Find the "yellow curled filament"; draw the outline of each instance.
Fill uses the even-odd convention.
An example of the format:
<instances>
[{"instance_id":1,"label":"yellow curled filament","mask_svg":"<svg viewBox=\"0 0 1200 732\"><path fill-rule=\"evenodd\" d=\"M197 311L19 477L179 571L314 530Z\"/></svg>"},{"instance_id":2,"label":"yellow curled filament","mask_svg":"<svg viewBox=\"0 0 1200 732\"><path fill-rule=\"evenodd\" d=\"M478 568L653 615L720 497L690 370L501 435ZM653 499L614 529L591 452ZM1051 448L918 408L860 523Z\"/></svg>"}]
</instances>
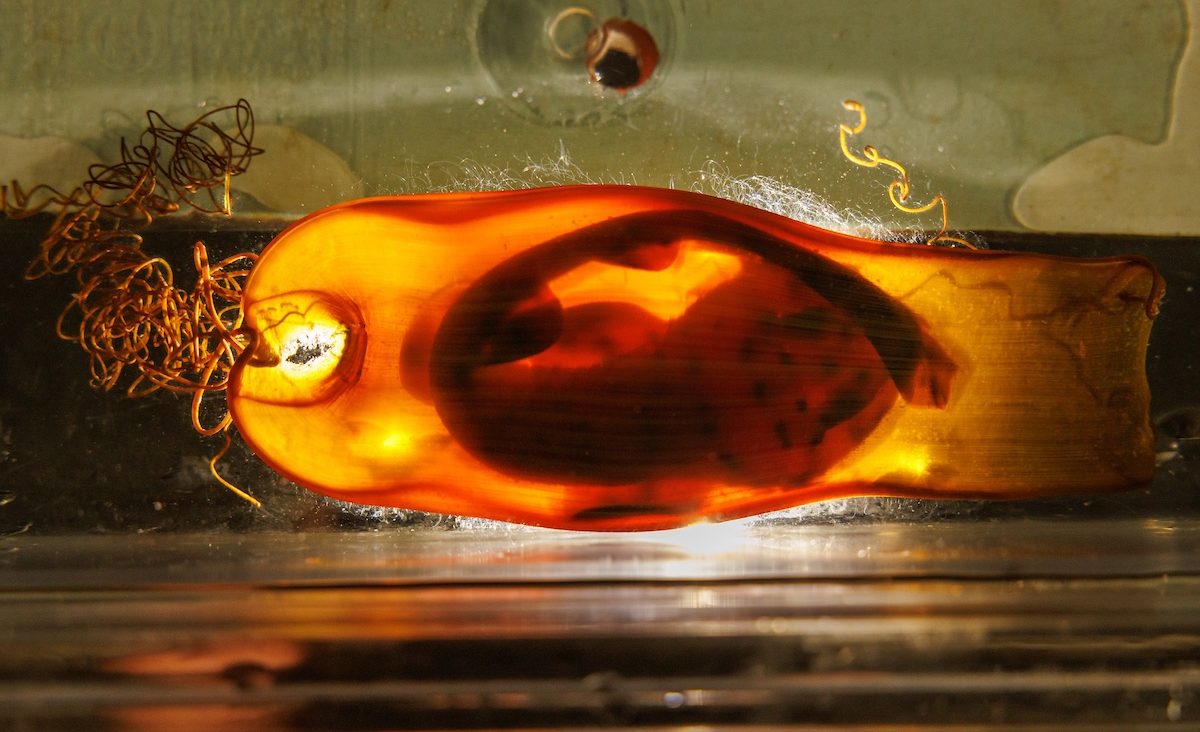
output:
<instances>
[{"instance_id":1,"label":"yellow curled filament","mask_svg":"<svg viewBox=\"0 0 1200 732\"><path fill-rule=\"evenodd\" d=\"M845 100L843 107L858 114L858 121L853 127L844 123L839 124L839 142L844 157L854 164L869 168L885 167L891 169L898 177L888 184L888 197L895 208L908 214L919 215L940 206L941 224L937 233L926 242L930 244L942 242L974 249L974 245L968 241L948 234L948 207L944 196L938 194L930 201L923 205L910 205L908 201L911 195L911 181L904 166L892 159L885 157L872 145L863 146L861 154L852 151L848 142L848 137L860 134L866 127L867 117L864 105L854 100Z\"/></svg>"}]
</instances>

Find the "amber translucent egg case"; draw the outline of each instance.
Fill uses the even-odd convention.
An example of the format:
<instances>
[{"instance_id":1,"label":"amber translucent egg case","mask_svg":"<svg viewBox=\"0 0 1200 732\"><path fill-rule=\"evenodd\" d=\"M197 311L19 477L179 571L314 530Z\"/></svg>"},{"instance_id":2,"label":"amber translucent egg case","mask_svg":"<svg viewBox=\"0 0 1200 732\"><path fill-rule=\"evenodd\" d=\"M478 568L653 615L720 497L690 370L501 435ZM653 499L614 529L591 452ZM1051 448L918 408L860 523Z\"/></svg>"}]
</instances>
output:
<instances>
[{"instance_id":1,"label":"amber translucent egg case","mask_svg":"<svg viewBox=\"0 0 1200 732\"><path fill-rule=\"evenodd\" d=\"M1124 490L1082 468L1049 471L1074 493L1041 497L1046 484L973 484L969 492L1008 500L850 497L722 522L631 533L562 530L339 501L293 484L237 438L217 469L264 504L255 508L214 481L207 464L222 444L190 429L187 396L159 392L135 401L89 388L87 356L54 336L55 320L74 290L70 277L22 280L49 221L0 221L0 730L76 730L721 729L1159 730L1195 727L1200 719L1200 344L1200 238L1020 233L975 227L990 249L1071 257L1145 257L1163 276L1166 288L1144 358L1151 420L1138 447L1156 453L1150 482ZM687 185L708 160L804 187L907 224L885 201L886 179L849 167L836 148L841 99L859 92L881 127L910 133L888 139L887 152L961 164L910 168L962 210L990 175L1006 175L1003 146L970 148L937 123L958 92L939 75L949 62L965 79L1003 77L1036 47L1060 49L1095 81L1113 58L1135 78L1113 93L1126 109L1156 109L1145 80L1170 76L1167 67L1110 46L1125 39L1145 50L1187 25L1183 9L1149 4L1117 32L1123 5L1056 4L1016 22L987 22L992 4L966 2L936 21L881 3L832 23L815 5L783 4L715 22L721 4L597 2L596 14L633 13L655 34L657 67L633 89L596 96L585 64L556 66L548 86L526 85L528 55L508 40L539 37L556 4L532 1L449 4L435 16L405 3L301 6L255 21L255 5L163 6L138 16L132 5L98 19L67 4L11 4L36 32L0 47L12 69L27 57L60 75L36 85L23 76L4 89L27 118L43 107L43 93L71 112L38 134L70 134L72 114L106 129L97 151L136 131L146 106L181 114L250 97L262 124L294 125L346 154L378 194L495 184L494 166L513 165L522 183L613 182ZM239 211L232 217L164 217L144 232L148 249L188 273L192 244L203 239L213 260L245 250L260 251L295 217ZM1039 455L1072 455L1085 462L1127 443L1096 441L1120 425L1052 411L1075 396L1051 386L1063 371L1031 360L1026 376L1047 402L1023 404L1039 428L1010 436ZM1036 95L1079 83L1027 84L1026 118L1050 122L1029 133L1075 123L1081 137L1104 132ZM1020 27L1029 44L1002 54L986 42L990 27ZM900 68L917 114L879 95ZM960 108L985 120L1003 119L977 90ZM574 154L560 179L536 171L538 160ZM959 471L1028 470L993 456ZM363 192L319 190L310 211ZM747 52L771 59L741 76L729 72ZM1150 464L1140 457L1119 482L1136 482ZM1139 134L1149 140L1168 122L1151 117ZM453 505L457 498L434 490L426 504ZM1101 385L1104 374L1070 382ZM941 315L956 323L952 298Z\"/></svg>"}]
</instances>

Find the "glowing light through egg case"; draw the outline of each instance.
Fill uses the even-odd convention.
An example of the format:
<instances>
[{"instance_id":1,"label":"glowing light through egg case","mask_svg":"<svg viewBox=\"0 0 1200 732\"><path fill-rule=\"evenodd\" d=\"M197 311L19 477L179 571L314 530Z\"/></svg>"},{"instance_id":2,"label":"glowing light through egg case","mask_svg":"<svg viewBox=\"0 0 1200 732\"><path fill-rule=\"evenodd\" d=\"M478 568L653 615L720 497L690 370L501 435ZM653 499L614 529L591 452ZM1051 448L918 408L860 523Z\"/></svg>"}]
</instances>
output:
<instances>
[{"instance_id":1,"label":"glowing light through egg case","mask_svg":"<svg viewBox=\"0 0 1200 732\"><path fill-rule=\"evenodd\" d=\"M243 309L253 340L232 370L226 399L237 428L264 461L302 486L345 500L570 528L615 530L663 528L751 514L826 498L856 495L1017 497L1121 488L1147 481L1154 468L1143 357L1162 282L1148 262L1136 257L1090 260L877 242L839 234L730 202L681 191L611 186L367 199L334 206L291 225L267 247L244 285Z\"/></svg>"},{"instance_id":2,"label":"glowing light through egg case","mask_svg":"<svg viewBox=\"0 0 1200 732\"><path fill-rule=\"evenodd\" d=\"M88 354L93 386L139 396L162 388L191 396L191 420L198 433L226 437L210 464L215 479L255 505L259 502L217 473L232 423L267 464L303 486L346 500L568 528L619 530L667 528L854 495L1012 498L1124 488L1149 481L1154 461L1144 363L1147 340L1164 285L1142 257L1083 260L969 249L972 242L950 235L945 197L916 204L905 167L872 146L849 143L867 124L862 104L845 102L858 121L839 125L839 143L847 161L892 175L886 191L895 208L913 214L940 211L942 227L927 241L956 247L886 243L847 236L720 199L672 190L602 186L367 199L323 210L286 228L260 256L245 251L211 262L203 242L193 245L194 284L179 286L167 260L142 250L141 227L181 209L230 214L230 182L257 154L250 105L242 99L176 127L151 110L137 144L123 144L116 164L92 167L84 184L66 193L45 187L0 186L0 212L13 219L51 211L55 218L25 276L71 275L78 285L54 330ZM229 411L211 424L200 418L205 397L224 394Z\"/></svg>"}]
</instances>

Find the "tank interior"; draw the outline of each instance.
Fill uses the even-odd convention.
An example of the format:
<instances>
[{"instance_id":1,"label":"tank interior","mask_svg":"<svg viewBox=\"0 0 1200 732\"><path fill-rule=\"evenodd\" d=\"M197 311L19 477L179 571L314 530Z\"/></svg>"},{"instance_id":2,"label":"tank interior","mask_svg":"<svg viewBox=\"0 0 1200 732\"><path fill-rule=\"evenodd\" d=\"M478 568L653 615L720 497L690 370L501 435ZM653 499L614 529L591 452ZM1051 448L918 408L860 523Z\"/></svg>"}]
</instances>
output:
<instances>
[{"instance_id":1,"label":"tank interior","mask_svg":"<svg viewBox=\"0 0 1200 732\"><path fill-rule=\"evenodd\" d=\"M142 232L145 249L186 273L198 239L214 258L263 249L286 225L331 204L367 196L604 183L676 188L727 198L826 226L917 240L939 229L936 212L909 216L888 203L888 175L849 164L838 145L838 124L854 121L842 101L859 100L870 117L863 139L905 164L918 202L945 195L950 230L985 248L1089 258L1136 254L1156 265L1167 287L1145 357L1156 457L1153 482L1127 491L1001 501L850 497L730 521L639 533L567 531L334 500L301 488L266 465L236 435L219 472L263 503L257 508L218 484L208 468L222 441L192 430L189 396L160 390L139 398L91 387L87 354L55 335L56 321L79 287L71 276L25 277L52 218L0 218L0 724L5 729L343 730L553 728L1164 730L1200 720L1200 403L1196 317L1200 310L1200 49L1200 0L1017 2L722 3L709 0L524 0L112 3L0 0L0 181L72 189L145 129L147 109L179 124L244 98L254 108L254 144L264 150L228 187L231 215L187 212L162 216ZM589 68L588 30L611 18L632 20L654 39L657 57L643 79L621 67ZM1051 444L1079 438L1066 433L1035 436Z\"/></svg>"}]
</instances>

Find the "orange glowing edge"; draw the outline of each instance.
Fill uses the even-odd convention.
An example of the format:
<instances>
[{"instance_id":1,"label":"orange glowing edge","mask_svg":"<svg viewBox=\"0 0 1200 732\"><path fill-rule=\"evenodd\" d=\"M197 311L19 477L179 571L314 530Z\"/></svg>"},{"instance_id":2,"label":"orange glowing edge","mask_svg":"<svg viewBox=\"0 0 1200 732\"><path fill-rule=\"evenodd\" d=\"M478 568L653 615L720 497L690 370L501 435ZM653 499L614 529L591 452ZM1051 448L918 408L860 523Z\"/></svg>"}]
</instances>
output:
<instances>
[{"instance_id":1,"label":"orange glowing edge","mask_svg":"<svg viewBox=\"0 0 1200 732\"><path fill-rule=\"evenodd\" d=\"M322 210L288 227L267 247L245 284L243 308L253 341L232 371L227 397L234 424L256 453L275 470L305 487L343 500L573 529L646 530L738 517L824 499L859 495L1012 498L1118 489L1146 483L1153 472L1153 444L1143 360L1163 282L1150 264L1137 256L1092 260L875 242L839 234L727 201L680 191L620 186L582 186L516 191L365 199Z\"/></svg>"}]
</instances>

